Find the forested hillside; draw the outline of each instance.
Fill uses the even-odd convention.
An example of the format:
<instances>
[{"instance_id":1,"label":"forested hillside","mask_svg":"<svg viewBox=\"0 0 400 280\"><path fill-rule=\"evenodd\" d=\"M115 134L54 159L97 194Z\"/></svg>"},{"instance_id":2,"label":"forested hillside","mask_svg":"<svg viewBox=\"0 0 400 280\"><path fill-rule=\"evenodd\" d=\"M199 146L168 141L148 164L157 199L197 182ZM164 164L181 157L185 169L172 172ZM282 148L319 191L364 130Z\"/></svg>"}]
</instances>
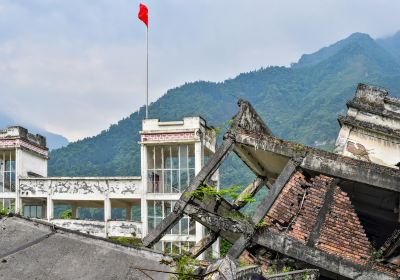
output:
<instances>
[{"instance_id":1,"label":"forested hillside","mask_svg":"<svg viewBox=\"0 0 400 280\"><path fill-rule=\"evenodd\" d=\"M202 115L212 126L223 128L238 109L236 103L239 97L251 102L275 134L280 137L327 149L332 149L339 127L336 118L339 113L344 113L346 109L345 102L353 96L357 83L362 82L383 86L390 90L392 95L399 96L400 88L400 64L396 62L393 51L385 48L384 40L377 42L365 34L355 33L348 38L315 53L303 56L298 63L288 67L269 67L243 74L220 83L200 82L189 83L170 90L149 107L150 117L165 120L179 120L186 116ZM141 109L94 137L88 138L51 152L51 159L49 163L49 172L51 176L98 175L139 175L140 169L139 133L144 115L144 108ZM221 169L222 186L247 183L251 176L233 157Z\"/></svg>"}]
</instances>

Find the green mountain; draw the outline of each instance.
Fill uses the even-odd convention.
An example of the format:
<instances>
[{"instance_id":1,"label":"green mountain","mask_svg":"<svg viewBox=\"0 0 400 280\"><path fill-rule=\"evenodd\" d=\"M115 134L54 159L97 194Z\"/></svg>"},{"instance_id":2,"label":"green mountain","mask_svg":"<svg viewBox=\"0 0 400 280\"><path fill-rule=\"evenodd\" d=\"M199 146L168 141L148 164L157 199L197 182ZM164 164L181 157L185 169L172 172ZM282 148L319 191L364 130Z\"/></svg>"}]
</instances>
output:
<instances>
[{"instance_id":1,"label":"green mountain","mask_svg":"<svg viewBox=\"0 0 400 280\"><path fill-rule=\"evenodd\" d=\"M379 44L387 50L396 58L399 63L400 61L400 31L397 32L397 33L392 36L380 39L377 39L377 43Z\"/></svg>"},{"instance_id":2,"label":"green mountain","mask_svg":"<svg viewBox=\"0 0 400 280\"><path fill-rule=\"evenodd\" d=\"M302 56L298 63L290 67L269 67L246 73L220 83L206 82L201 81L186 84L170 90L158 100L150 105L149 114L162 120L178 120L186 116L202 115L210 125L224 129L227 122L237 110L236 103L239 97L249 100L277 136L310 145L328 149L333 147L339 127L336 119L338 114L345 112L345 102L352 97L358 83L362 82L380 85L389 89L394 96L400 92L400 65L389 50L365 34L357 33L331 46L322 49L313 54ZM144 108L141 109L96 136L72 143L65 147L51 152L51 159L49 163L49 172L51 176L94 175L139 175L140 169L139 131L144 114ZM234 184L247 184L254 176L233 156L222 166L221 177L223 186Z\"/></svg>"}]
</instances>

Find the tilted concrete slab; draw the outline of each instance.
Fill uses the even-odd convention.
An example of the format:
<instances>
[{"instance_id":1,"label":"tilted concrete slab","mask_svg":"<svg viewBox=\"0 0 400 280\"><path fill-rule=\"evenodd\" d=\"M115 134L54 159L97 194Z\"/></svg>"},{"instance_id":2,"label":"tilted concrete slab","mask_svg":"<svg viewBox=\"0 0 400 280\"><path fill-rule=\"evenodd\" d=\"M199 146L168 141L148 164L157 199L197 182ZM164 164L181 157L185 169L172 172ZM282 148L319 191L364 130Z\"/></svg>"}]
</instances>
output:
<instances>
[{"instance_id":1,"label":"tilted concrete slab","mask_svg":"<svg viewBox=\"0 0 400 280\"><path fill-rule=\"evenodd\" d=\"M149 275L154 279L169 279L172 274L148 271L141 272L138 268L170 272L171 268L165 265L160 265L159 260L168 258L162 254L143 248L136 248L119 245L106 239L92 237L88 235L56 227L54 232L51 226L41 222L37 222L17 217L5 217L0 220L0 256L0 279L18 280L29 279L152 279L145 275ZM28 246L26 248L20 247L24 245Z\"/></svg>"}]
</instances>

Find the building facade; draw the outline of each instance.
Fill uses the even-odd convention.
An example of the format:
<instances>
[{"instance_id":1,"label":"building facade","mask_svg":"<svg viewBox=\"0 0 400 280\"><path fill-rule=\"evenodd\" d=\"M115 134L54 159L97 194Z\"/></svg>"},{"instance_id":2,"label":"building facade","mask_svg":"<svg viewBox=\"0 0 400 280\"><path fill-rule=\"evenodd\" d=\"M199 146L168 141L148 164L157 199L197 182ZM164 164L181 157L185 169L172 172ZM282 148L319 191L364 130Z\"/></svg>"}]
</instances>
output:
<instances>
[{"instance_id":1,"label":"building facade","mask_svg":"<svg viewBox=\"0 0 400 280\"><path fill-rule=\"evenodd\" d=\"M0 207L16 210L22 210L21 200L19 198L19 178L31 176L32 177L47 177L47 170L48 150L46 147L46 139L39 135L30 134L25 128L14 126L0 131Z\"/></svg>"},{"instance_id":2,"label":"building facade","mask_svg":"<svg viewBox=\"0 0 400 280\"><path fill-rule=\"evenodd\" d=\"M338 118L341 128L335 146L335 152L342 155L367 161L394 168L398 168L400 163L400 100L394 97L390 97L388 91L380 87L363 84L359 84L353 99L347 102L348 111L346 115Z\"/></svg>"},{"instance_id":3,"label":"building facade","mask_svg":"<svg viewBox=\"0 0 400 280\"><path fill-rule=\"evenodd\" d=\"M42 219L63 227L102 237L123 236L134 236L140 238L156 227L161 220L172 211L175 203L194 177L201 169L207 159L215 152L216 136L213 130L207 126L206 121L199 117L190 117L176 122L161 122L156 119L144 119L141 133L141 176L135 177L47 177L47 167L48 153L44 136L29 134L26 129L19 127L10 127L0 132L0 162L1 166L0 199L2 207L11 209L27 217ZM202 239L205 233L202 226L185 215L154 248L167 252L180 252L189 248ZM218 172L213 177L214 185L218 187ZM213 250L219 251L216 245Z\"/></svg>"}]
</instances>

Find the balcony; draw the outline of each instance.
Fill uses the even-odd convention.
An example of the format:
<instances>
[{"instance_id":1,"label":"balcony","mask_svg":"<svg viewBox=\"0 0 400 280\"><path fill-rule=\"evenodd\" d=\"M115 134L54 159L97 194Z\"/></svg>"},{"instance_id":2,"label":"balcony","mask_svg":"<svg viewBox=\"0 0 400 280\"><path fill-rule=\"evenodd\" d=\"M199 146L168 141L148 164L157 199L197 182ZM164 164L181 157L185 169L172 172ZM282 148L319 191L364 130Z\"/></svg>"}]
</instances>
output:
<instances>
[{"instance_id":1,"label":"balcony","mask_svg":"<svg viewBox=\"0 0 400 280\"><path fill-rule=\"evenodd\" d=\"M20 178L20 197L47 197L50 193L52 199L73 200L101 200L106 197L113 198L136 198L140 196L141 177L58 177L50 177L46 178Z\"/></svg>"}]
</instances>

